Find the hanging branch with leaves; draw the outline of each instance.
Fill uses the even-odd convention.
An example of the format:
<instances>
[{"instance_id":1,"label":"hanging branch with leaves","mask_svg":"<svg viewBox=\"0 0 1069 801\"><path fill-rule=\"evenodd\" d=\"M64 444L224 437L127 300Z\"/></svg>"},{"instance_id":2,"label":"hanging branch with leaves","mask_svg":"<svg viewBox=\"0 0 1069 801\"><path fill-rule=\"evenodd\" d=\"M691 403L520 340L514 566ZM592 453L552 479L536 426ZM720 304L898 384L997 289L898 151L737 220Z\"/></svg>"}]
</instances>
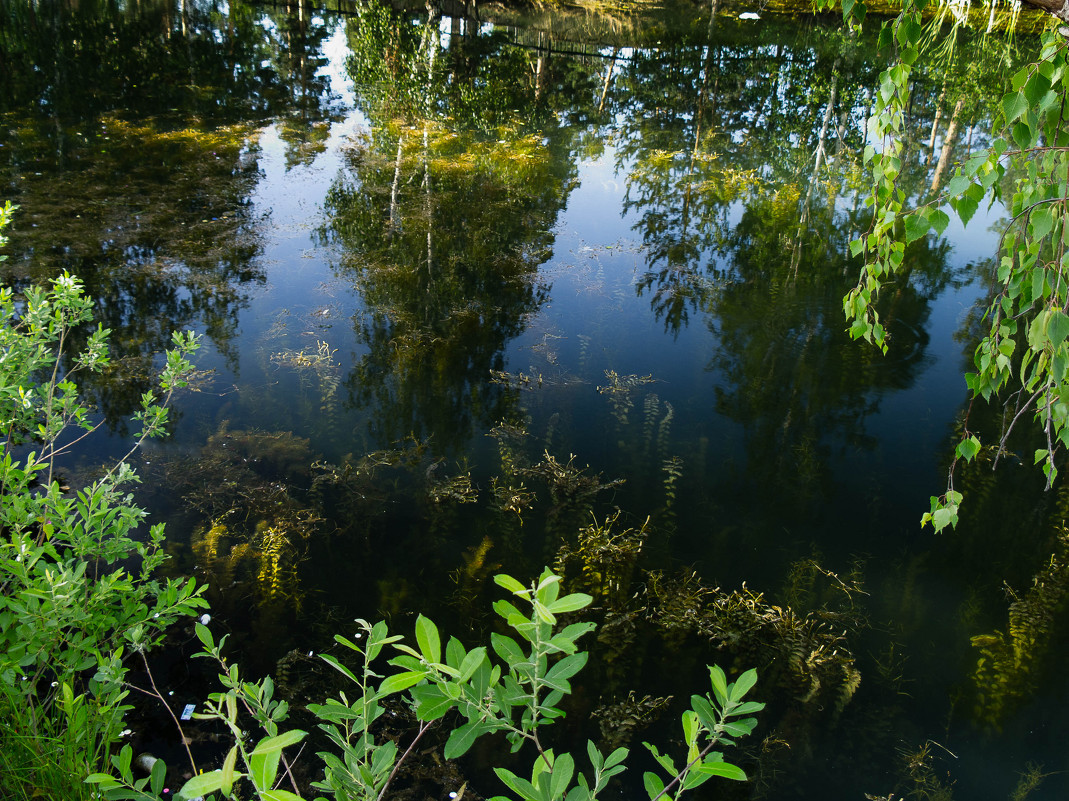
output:
<instances>
[{"instance_id":1,"label":"hanging branch with leaves","mask_svg":"<svg viewBox=\"0 0 1069 801\"><path fill-rule=\"evenodd\" d=\"M983 322L983 335L973 355L974 370L964 376L973 401L1001 398L1007 407L1006 422L995 446L997 457L1005 453L1009 437L1021 420L1031 416L1045 438L1045 447L1035 450L1034 463L1041 464L1049 488L1057 476L1056 457L1069 443L1069 263L1066 252L1069 231L1069 133L1064 128L1069 97L1066 38L1058 31L1044 33L1040 57L1015 74L993 125L1000 133L958 167L943 192L912 208L897 180L903 168L904 128L912 77L924 37L922 15L928 0L905 0L899 15L882 29L878 45L897 54L882 74L870 125L871 142L863 155L873 181L868 204L874 210L869 230L851 243L851 252L866 259L857 285L842 302L852 338L865 340L887 352L888 335L875 306L881 287L907 273L905 246L933 232L939 237L949 224L948 207L967 225L983 201L1004 203L1011 217L1000 238L998 265ZM957 524L962 495L954 489L954 473L959 460L972 461L983 446L978 434L970 429L968 415L949 471L947 492L931 499L931 508L921 519L938 531ZM864 3L842 0L844 19L848 25L860 25L865 15Z\"/></svg>"}]
</instances>

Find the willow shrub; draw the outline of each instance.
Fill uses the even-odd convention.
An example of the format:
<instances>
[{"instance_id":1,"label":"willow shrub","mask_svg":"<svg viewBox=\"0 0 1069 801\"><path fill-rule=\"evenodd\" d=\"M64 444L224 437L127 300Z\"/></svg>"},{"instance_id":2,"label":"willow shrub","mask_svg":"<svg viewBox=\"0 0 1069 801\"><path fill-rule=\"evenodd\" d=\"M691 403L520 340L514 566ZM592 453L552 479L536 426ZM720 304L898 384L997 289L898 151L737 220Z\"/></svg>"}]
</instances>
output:
<instances>
[{"instance_id":1,"label":"willow shrub","mask_svg":"<svg viewBox=\"0 0 1069 801\"><path fill-rule=\"evenodd\" d=\"M630 750L621 747L606 755L588 740L584 755L558 752L548 745L546 729L565 714L560 705L588 658L577 642L596 627L591 622L562 623L561 617L585 608L593 599L583 593L561 594L560 577L547 570L528 587L506 574L494 578L512 597L495 602L494 609L513 634L492 633L489 645L467 649L454 637L444 643L436 624L422 615L416 620L414 644L389 633L386 623L358 620L354 638L334 637L350 654L344 661L329 655L322 657L352 683L345 693L311 707L331 747L319 753L324 775L313 787L343 801L383 801L407 759L431 726L443 726L448 733L442 754L447 760L463 756L483 735L503 735L516 753L525 749L531 772L522 776L500 766L493 770L510 795L495 796L491 801L595 801L613 777L625 771ZM288 713L285 702L275 699L272 680L243 681L238 666L228 664L206 625L196 625L206 656L218 662L223 690L210 697L201 719L221 721L234 741L220 768L195 774L177 794L177 798L247 798L250 791L262 801L295 801L301 798L282 751L303 741L308 732L280 728ZM715 777L746 781L743 769L724 760L723 747L752 732L763 704L744 699L758 679L752 669L730 684L721 668L710 667L711 694L691 696L691 707L681 714L683 753L674 758L645 743L660 769L643 773L643 784L650 800L675 799ZM113 761L119 776L100 773L87 777L110 799L158 799L165 772L158 762L151 777L135 779L130 767L132 753L127 745ZM398 741L383 736L376 723L385 713L390 697L411 709L415 720L402 749Z\"/></svg>"},{"instance_id":2,"label":"willow shrub","mask_svg":"<svg viewBox=\"0 0 1069 801\"><path fill-rule=\"evenodd\" d=\"M160 641L166 626L206 605L192 579L158 580L154 574L164 559L162 524L140 532L146 513L135 505L126 488L137 479L124 460L75 494L59 486L56 461L97 427L72 378L80 371L98 371L107 366L107 330L97 327L80 353L68 353L72 330L91 321L92 305L78 280L64 274L47 289L30 288L18 299L10 289L0 289L0 494L0 794L7 798L77 798L90 796L82 779L103 761L124 730L126 659ZM140 441L163 433L167 422L166 400L183 382L197 338L177 334L160 377L160 391L142 397ZM0 211L0 230L7 222L14 207L7 203Z\"/></svg>"},{"instance_id":3,"label":"willow shrub","mask_svg":"<svg viewBox=\"0 0 1069 801\"><path fill-rule=\"evenodd\" d=\"M159 799L165 795L166 765L158 760L147 777L134 778L131 746L114 749L125 729L127 659L159 643L167 626L208 606L192 579L158 579L165 531L160 523L141 533L146 514L125 489L137 479L124 458L93 483L74 493L60 486L56 462L98 427L72 379L81 371L100 371L108 365L108 331L97 325L81 352L69 353L73 331L92 322L92 305L78 280L66 274L46 288L30 288L18 300L10 289L0 289L0 422L4 444L0 468L0 790L6 799L56 798ZM493 605L515 636L494 633L490 645L467 650L453 637L444 646L436 625L422 615L416 620L414 648L379 623L359 622L356 638L335 637L351 654L355 670L332 656L322 657L354 683L349 692L312 708L332 748L321 752L322 779L314 786L338 799L382 800L417 742L443 718L452 726L444 747L445 759L461 757L482 735L503 734L516 752L526 747L532 758L529 779L502 768L494 769L504 786L523 801L593 801L626 766L627 748L604 755L588 741L589 778L577 769L577 758L544 745L545 729L565 713L559 706L588 657L577 641L595 628L589 621L561 625L558 617L584 609L593 599L584 593L561 594L560 578L548 570L528 588L507 575L495 579L512 596ZM211 696L200 718L223 722L234 742L220 767L206 772L195 765L178 798L246 798L249 791L265 801L300 799L282 751L305 740L306 732L279 728L289 716L286 701L275 698L272 679L249 682L226 659L206 625L196 624L204 656L218 662L223 690ZM685 753L677 761L646 744L661 770L643 774L650 799L675 798L715 777L746 780L744 770L724 760L721 748L752 731L762 704L743 699L757 681L752 669L730 684L719 667L710 668L712 695L694 696L682 719ZM158 392L145 393L137 418L143 426L127 459L145 439L166 433L168 401L192 368L187 357L197 349L196 336L176 334L160 375ZM417 721L405 751L375 732L389 696L402 696ZM12 205L0 206L0 232L10 220ZM389 648L388 676L377 661Z\"/></svg>"}]
</instances>

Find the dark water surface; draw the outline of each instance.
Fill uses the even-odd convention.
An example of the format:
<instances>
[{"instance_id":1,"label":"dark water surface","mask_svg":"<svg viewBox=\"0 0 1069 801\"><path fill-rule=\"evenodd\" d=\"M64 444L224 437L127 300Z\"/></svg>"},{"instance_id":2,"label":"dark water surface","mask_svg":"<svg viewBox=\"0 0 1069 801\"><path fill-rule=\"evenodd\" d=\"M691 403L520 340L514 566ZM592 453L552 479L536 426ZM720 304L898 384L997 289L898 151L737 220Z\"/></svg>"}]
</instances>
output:
<instances>
[{"instance_id":1,"label":"dark water surface","mask_svg":"<svg viewBox=\"0 0 1069 801\"><path fill-rule=\"evenodd\" d=\"M962 377L998 239L998 206L911 248L911 273L880 300L894 341L886 358L847 340L840 302L858 272L847 244L867 226L862 148L876 74L875 24L858 38L845 35L835 19L774 15L742 20L738 6L655 9L518 13L497 6L453 10L428 29L425 15L354 5L339 12L203 0L59 3L4 0L0 14L0 186L19 206L3 280L21 286L68 270L84 279L112 336L117 367L85 388L112 422L131 414L173 329L204 333L193 390L177 400L175 436L143 453L144 502L167 522L177 567L210 582L217 620L255 669L316 675L297 655L326 648L354 617L386 617L403 632L421 610L469 641L488 634L494 571L526 578L554 564L571 587L593 593L600 631L573 718L593 717L606 737L633 719L643 739L667 739L679 711L670 704L658 725L643 698L705 691L704 664L760 670L757 696L770 702L757 734L736 757L756 780L715 792L765 798L1023 798L1022 774L1048 774L1028 798L1064 798L1069 790L1067 725L1065 488L1046 494L1026 455L959 475L968 503L957 531L937 537L917 525L931 495L941 492L966 388ZM945 179L945 166L985 140L1002 81L1000 42L962 37L954 62L916 84L904 189L916 201ZM69 471L82 476L129 436L121 422ZM487 797L503 789L471 763L472 789ZM975 415L997 432L997 409ZM1010 61L1032 52L1022 36Z\"/></svg>"}]
</instances>

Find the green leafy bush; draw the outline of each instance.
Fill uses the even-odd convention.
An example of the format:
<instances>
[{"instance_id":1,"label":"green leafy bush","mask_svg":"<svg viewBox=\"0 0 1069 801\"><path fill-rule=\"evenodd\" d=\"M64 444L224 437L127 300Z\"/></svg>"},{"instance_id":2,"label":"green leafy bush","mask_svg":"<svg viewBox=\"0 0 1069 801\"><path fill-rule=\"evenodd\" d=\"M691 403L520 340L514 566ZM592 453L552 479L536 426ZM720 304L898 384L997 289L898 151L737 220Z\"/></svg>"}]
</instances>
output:
<instances>
[{"instance_id":1,"label":"green leafy bush","mask_svg":"<svg viewBox=\"0 0 1069 801\"><path fill-rule=\"evenodd\" d=\"M1012 77L995 116L991 142L974 148L943 189L922 197L909 197L900 181L907 158L906 122L915 84L926 67L918 59L931 41L942 42L937 26L931 32L924 24L931 0L903 0L898 16L883 23L878 48L895 55L880 76L863 157L873 182L866 204L873 209L869 229L850 243L851 254L864 259L857 286L844 297L843 306L851 337L874 344L886 353L888 335L876 309L881 288L908 278L912 268L906 245L930 234L940 237L950 222L948 207L966 226L983 203L1002 203L1010 219L1001 225L997 268L988 280L990 290L972 359L974 370L964 375L971 399L949 471L946 493L930 498L930 510L922 515L921 525L931 524L937 532L957 525L963 496L953 485L958 462L973 462L985 444L970 426L970 414L979 401L1001 403L1005 406L1002 430L992 445L995 465L1008 450L1011 435L1021 420L1031 417L1041 446L1033 451L1034 463L1042 466L1049 490L1058 474L1057 463L1069 446L1069 287L1064 275L1069 263L1069 197L1065 190L1069 159L1069 133L1065 125L1066 101L1069 97L1069 47L1063 29L1051 26L1041 35L1041 51ZM863 0L841 0L845 24L860 27L867 11ZM1066 22L1064 8L1033 1L1061 24ZM817 7L831 9L836 0L818 0Z\"/></svg>"},{"instance_id":2,"label":"green leafy bush","mask_svg":"<svg viewBox=\"0 0 1069 801\"><path fill-rule=\"evenodd\" d=\"M0 505L0 794L7 798L51 797L68 799L89 796L81 779L103 761L124 728L126 658L157 643L169 624L205 605L192 579L157 580L154 574L164 559L162 524L140 533L145 516L125 489L137 479L124 460L77 493L59 486L56 461L97 427L72 378L78 371L97 371L107 366L107 330L97 327L80 354L67 353L72 330L91 321L92 305L78 280L64 274L47 289L29 288L20 299L9 289L0 289ZM178 334L160 378L160 397L150 392L142 398L140 441L163 433L167 422L166 402L191 367L186 358L197 346L195 336ZM0 229L7 224L14 207L7 203L0 211Z\"/></svg>"},{"instance_id":3,"label":"green leafy bush","mask_svg":"<svg viewBox=\"0 0 1069 801\"><path fill-rule=\"evenodd\" d=\"M595 628L590 622L558 623L558 616L581 610L591 603L591 596L580 593L561 595L560 578L547 569L529 588L506 574L494 579L527 609L523 612L510 600L499 600L493 607L517 636L492 633L490 646L467 649L454 637L444 643L436 625L421 614L415 624L415 647L388 631L386 623L358 620L355 638L334 637L354 658L321 657L353 683L349 691L310 708L334 749L319 752L325 773L313 786L342 801L383 801L410 754L431 727L443 722L449 727L443 755L447 760L463 756L481 736L503 733L515 753L527 747L532 757L529 778L497 766L493 771L513 796L495 796L493 801L594 801L614 777L625 771L629 750L620 747L605 756L591 741L586 746L589 775L577 770L578 759L569 752L558 753L544 743L545 729L566 713L559 705L571 691L570 681L586 664L587 654L579 649L578 640ZM292 801L301 797L282 750L303 741L306 731L278 729L287 716L286 702L275 700L272 679L244 682L236 665L228 665L222 653L226 638L217 644L206 626L196 625L206 656L217 661L224 691L212 695L199 718L222 721L235 740L220 769L195 774L178 793L179 800L215 794L228 799L238 799L242 780L251 784L257 797L266 801ZM748 777L740 767L725 761L720 748L752 732L763 704L744 700L758 678L752 669L730 684L720 667L711 667L711 694L691 696L691 707L681 715L685 754L677 760L645 744L664 773L646 772L642 780L650 799L675 798L715 777L744 781ZM113 762L120 775L94 774L86 780L100 787L108 799L157 799L163 775L135 780L131 771L129 746ZM395 740L383 737L376 724L385 713L389 697L396 696L412 710L416 723L403 752ZM256 741L241 716L243 709L267 735ZM379 674L386 654L393 652L388 675ZM293 792L275 786L285 779L292 784Z\"/></svg>"}]
</instances>

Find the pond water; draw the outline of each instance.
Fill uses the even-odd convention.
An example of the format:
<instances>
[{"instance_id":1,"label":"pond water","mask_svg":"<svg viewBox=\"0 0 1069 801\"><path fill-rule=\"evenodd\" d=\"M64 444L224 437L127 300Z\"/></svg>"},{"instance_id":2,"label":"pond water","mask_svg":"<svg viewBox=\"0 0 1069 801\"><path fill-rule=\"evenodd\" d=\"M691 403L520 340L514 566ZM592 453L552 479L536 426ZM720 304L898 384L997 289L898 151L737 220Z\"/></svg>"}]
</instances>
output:
<instances>
[{"instance_id":1,"label":"pond water","mask_svg":"<svg viewBox=\"0 0 1069 801\"><path fill-rule=\"evenodd\" d=\"M126 447L127 423L173 329L204 334L193 386L176 401L174 435L140 454L141 499L168 527L175 568L209 581L217 622L254 669L316 674L297 654L326 649L354 617L385 618L403 632L422 611L469 642L488 635L495 571L526 578L555 565L570 588L591 592L600 629L574 718L590 717L608 738L630 720L641 739L667 738L678 710L648 699L705 691L704 664L760 671L756 695L769 703L756 736L736 755L755 781L715 791L753 797L1025 798L1056 798L1069 791L1065 515L1066 489L1042 493L1042 475L1014 457L958 475L967 503L958 530L937 537L917 525L931 495L941 493L966 392L963 377L998 238L999 206L910 248L911 273L880 300L893 340L887 357L847 339L840 301L858 274L847 243L867 227L862 149L876 75L875 26L849 37L836 20L734 7L603 8L520 13L498 5L448 9L428 26L426 12L356 4L331 10L198 0L58 3L8 0L1 18L0 182L19 208L2 276L17 287L70 271L85 280L119 357L109 375L84 381L111 430L67 468L75 481ZM956 58L916 83L904 187L914 200L929 196L954 161L985 140L1003 80L1033 44L1021 35L1015 52L962 36ZM488 797L502 788L471 759L472 786ZM997 432L998 409L973 412Z\"/></svg>"}]
</instances>

